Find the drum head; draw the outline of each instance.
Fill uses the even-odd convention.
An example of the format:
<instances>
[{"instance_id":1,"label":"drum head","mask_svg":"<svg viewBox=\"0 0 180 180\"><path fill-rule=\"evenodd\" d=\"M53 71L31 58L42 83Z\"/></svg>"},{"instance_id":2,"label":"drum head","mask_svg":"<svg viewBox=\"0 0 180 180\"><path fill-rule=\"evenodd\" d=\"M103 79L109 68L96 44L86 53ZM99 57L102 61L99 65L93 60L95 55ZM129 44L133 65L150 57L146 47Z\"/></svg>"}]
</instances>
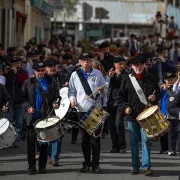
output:
<instances>
[{"instance_id":1,"label":"drum head","mask_svg":"<svg viewBox=\"0 0 180 180\"><path fill-rule=\"evenodd\" d=\"M8 119L4 118L3 118L1 119L0 120L0 135L4 133L8 128L10 123L9 123Z\"/></svg>"},{"instance_id":2,"label":"drum head","mask_svg":"<svg viewBox=\"0 0 180 180\"><path fill-rule=\"evenodd\" d=\"M146 118L151 116L158 108L158 106L154 106L150 107L142 112L137 118L137 120L142 120Z\"/></svg>"},{"instance_id":3,"label":"drum head","mask_svg":"<svg viewBox=\"0 0 180 180\"><path fill-rule=\"evenodd\" d=\"M55 117L49 117L51 118L39 120L35 125L35 128L38 129L45 129L49 127L51 127L60 121L59 118Z\"/></svg>"},{"instance_id":4,"label":"drum head","mask_svg":"<svg viewBox=\"0 0 180 180\"><path fill-rule=\"evenodd\" d=\"M67 113L69 109L70 105L70 101L68 97L68 89L69 88L65 87L61 89L60 92L61 99L60 103L60 107L56 110L55 109L56 116L57 116L61 119L63 119Z\"/></svg>"}]
</instances>

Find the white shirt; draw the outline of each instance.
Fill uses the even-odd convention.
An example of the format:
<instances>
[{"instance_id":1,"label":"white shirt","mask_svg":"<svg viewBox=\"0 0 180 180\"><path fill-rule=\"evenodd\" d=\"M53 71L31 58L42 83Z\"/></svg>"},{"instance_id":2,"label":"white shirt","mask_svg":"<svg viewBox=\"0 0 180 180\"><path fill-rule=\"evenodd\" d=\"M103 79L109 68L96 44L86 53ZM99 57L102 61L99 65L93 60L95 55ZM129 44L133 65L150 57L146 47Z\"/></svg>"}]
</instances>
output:
<instances>
[{"instance_id":1,"label":"white shirt","mask_svg":"<svg viewBox=\"0 0 180 180\"><path fill-rule=\"evenodd\" d=\"M88 98L88 94L87 96L80 80L78 75L77 72L73 72L70 79L69 84L68 96L71 102L73 102L73 100L76 100L77 104L77 111L80 112L87 112L94 103L97 103L94 99L90 98ZM106 82L103 76L99 70L93 68L92 72L90 74L87 79L89 85L92 91L93 92L97 90L97 88L106 84Z\"/></svg>"}]
</instances>

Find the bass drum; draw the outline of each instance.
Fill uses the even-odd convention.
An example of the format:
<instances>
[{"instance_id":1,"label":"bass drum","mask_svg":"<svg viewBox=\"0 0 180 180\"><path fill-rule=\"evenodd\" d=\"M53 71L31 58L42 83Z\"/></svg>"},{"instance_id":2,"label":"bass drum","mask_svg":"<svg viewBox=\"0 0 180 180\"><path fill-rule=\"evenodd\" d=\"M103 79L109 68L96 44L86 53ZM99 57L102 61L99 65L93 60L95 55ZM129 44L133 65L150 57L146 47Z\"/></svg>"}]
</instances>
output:
<instances>
[{"instance_id":1,"label":"bass drum","mask_svg":"<svg viewBox=\"0 0 180 180\"><path fill-rule=\"evenodd\" d=\"M62 87L64 88L60 89L60 94L61 98L60 107L56 110L55 111L56 116L59 117L62 123L62 124L69 125L75 127L79 127L78 122L79 122L77 114L77 110L73 108L71 108L71 104L69 99L68 96L68 87Z\"/></svg>"},{"instance_id":2,"label":"bass drum","mask_svg":"<svg viewBox=\"0 0 180 180\"><path fill-rule=\"evenodd\" d=\"M9 119L3 118L1 119L0 120L0 148L7 148L11 146L14 142L16 139L17 135L15 129L12 124L7 120Z\"/></svg>"}]
</instances>

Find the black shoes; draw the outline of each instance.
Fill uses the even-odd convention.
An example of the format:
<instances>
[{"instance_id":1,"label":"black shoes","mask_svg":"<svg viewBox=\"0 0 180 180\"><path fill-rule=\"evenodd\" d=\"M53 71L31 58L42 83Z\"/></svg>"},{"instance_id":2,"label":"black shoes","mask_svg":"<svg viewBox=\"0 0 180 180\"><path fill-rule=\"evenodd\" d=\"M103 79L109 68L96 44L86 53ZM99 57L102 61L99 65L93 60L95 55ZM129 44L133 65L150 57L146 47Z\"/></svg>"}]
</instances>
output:
<instances>
[{"instance_id":1,"label":"black shoes","mask_svg":"<svg viewBox=\"0 0 180 180\"><path fill-rule=\"evenodd\" d=\"M168 154L168 150L160 150L160 154Z\"/></svg>"},{"instance_id":2,"label":"black shoes","mask_svg":"<svg viewBox=\"0 0 180 180\"><path fill-rule=\"evenodd\" d=\"M89 172L90 170L90 166L84 165L83 166L80 171L82 173ZM98 166L94 167L92 167L92 172L95 173L101 173L102 171L100 167Z\"/></svg>"},{"instance_id":3,"label":"black shoes","mask_svg":"<svg viewBox=\"0 0 180 180\"><path fill-rule=\"evenodd\" d=\"M39 169L39 173L41 174L45 174L46 173L46 169L45 168L43 169Z\"/></svg>"},{"instance_id":4,"label":"black shoes","mask_svg":"<svg viewBox=\"0 0 180 180\"><path fill-rule=\"evenodd\" d=\"M80 171L81 173L88 172L90 171L90 167L86 165L83 165L83 166Z\"/></svg>"},{"instance_id":5,"label":"black shoes","mask_svg":"<svg viewBox=\"0 0 180 180\"><path fill-rule=\"evenodd\" d=\"M36 174L36 169L34 168L35 169L30 169L30 167L27 171L28 174L31 175Z\"/></svg>"},{"instance_id":6,"label":"black shoes","mask_svg":"<svg viewBox=\"0 0 180 180\"><path fill-rule=\"evenodd\" d=\"M140 174L140 173L139 169L133 168L133 170L132 168L130 172L133 176L134 175Z\"/></svg>"},{"instance_id":7,"label":"black shoes","mask_svg":"<svg viewBox=\"0 0 180 180\"><path fill-rule=\"evenodd\" d=\"M153 171L149 168L148 169L144 169L143 172L144 175L147 176L152 176L153 175Z\"/></svg>"},{"instance_id":8,"label":"black shoes","mask_svg":"<svg viewBox=\"0 0 180 180\"><path fill-rule=\"evenodd\" d=\"M112 148L110 151L110 153L120 153L120 150L115 148Z\"/></svg>"},{"instance_id":9,"label":"black shoes","mask_svg":"<svg viewBox=\"0 0 180 180\"><path fill-rule=\"evenodd\" d=\"M100 167L98 166L93 168L92 167L92 172L95 173L101 173L102 171Z\"/></svg>"}]
</instances>

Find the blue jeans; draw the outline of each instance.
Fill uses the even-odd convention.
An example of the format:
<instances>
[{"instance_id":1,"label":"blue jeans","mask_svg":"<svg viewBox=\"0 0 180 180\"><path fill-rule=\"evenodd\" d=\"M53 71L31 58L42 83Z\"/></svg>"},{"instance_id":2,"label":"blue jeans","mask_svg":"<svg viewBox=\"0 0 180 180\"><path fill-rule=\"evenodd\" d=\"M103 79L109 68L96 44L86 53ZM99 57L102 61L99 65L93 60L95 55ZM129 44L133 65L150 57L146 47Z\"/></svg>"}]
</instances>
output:
<instances>
[{"instance_id":1,"label":"blue jeans","mask_svg":"<svg viewBox=\"0 0 180 180\"><path fill-rule=\"evenodd\" d=\"M25 109L22 105L18 104L14 105L13 104L10 108L10 111L6 114L6 118L12 123L13 121L13 119L16 124L16 128L18 136L18 140L20 140L20 137L23 125L25 110Z\"/></svg>"},{"instance_id":2,"label":"blue jeans","mask_svg":"<svg viewBox=\"0 0 180 180\"><path fill-rule=\"evenodd\" d=\"M61 151L61 146L63 138L63 136L61 136L59 140L54 141L50 143L50 150L49 157L52 159L50 160L57 161L59 160L59 156Z\"/></svg>"},{"instance_id":3,"label":"blue jeans","mask_svg":"<svg viewBox=\"0 0 180 180\"><path fill-rule=\"evenodd\" d=\"M140 139L142 142L142 168L145 169L149 168L151 167L150 158L150 141L147 137L146 133L143 130L138 124L135 119L133 120L128 120L128 125L130 140L131 151L132 159L132 167L138 169L140 168L139 150L139 145Z\"/></svg>"}]
</instances>

